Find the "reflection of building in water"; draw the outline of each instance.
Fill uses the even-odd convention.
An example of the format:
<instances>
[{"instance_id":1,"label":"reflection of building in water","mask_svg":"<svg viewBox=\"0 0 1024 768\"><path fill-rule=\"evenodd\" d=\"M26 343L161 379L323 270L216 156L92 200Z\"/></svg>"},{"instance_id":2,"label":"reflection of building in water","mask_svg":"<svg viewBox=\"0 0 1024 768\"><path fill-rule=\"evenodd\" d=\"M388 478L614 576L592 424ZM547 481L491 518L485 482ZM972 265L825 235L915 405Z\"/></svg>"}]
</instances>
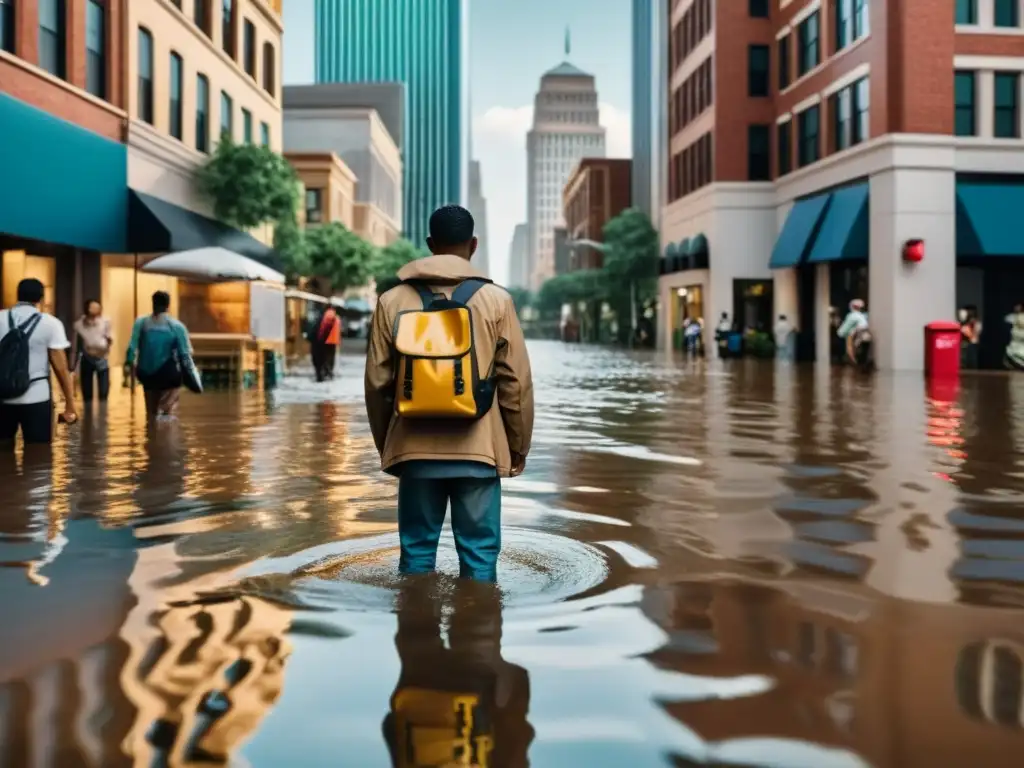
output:
<instances>
[{"instance_id":1,"label":"reflection of building in water","mask_svg":"<svg viewBox=\"0 0 1024 768\"><path fill-rule=\"evenodd\" d=\"M283 687L284 665L291 646L283 639L292 618L288 611L257 599L244 597L206 605L178 604L147 617L135 616L126 623L124 637L132 648L120 680L126 695L138 710L136 721L124 741L124 750L139 765L224 761L252 734L278 698Z\"/></svg>"},{"instance_id":2,"label":"reflection of building in water","mask_svg":"<svg viewBox=\"0 0 1024 768\"><path fill-rule=\"evenodd\" d=\"M791 738L853 751L878 768L923 768L976 765L997 768L1017 767L1024 744L1024 642L1020 632L1019 613L982 607L915 603L881 596L857 586L794 583L766 584L731 582L684 583L655 591L644 599L644 608L670 635L664 647L649 657L657 667L712 676L764 673L776 682L766 694L727 701L704 701L666 705L667 710L709 741L751 736Z\"/></svg>"}]
</instances>

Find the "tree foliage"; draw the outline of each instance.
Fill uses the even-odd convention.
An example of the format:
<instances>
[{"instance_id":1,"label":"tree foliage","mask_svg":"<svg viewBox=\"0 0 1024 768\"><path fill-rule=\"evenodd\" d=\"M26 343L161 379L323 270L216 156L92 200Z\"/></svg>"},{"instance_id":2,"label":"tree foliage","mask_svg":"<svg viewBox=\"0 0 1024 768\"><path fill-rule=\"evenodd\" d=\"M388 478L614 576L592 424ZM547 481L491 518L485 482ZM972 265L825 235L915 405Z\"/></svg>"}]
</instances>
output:
<instances>
[{"instance_id":1,"label":"tree foliage","mask_svg":"<svg viewBox=\"0 0 1024 768\"><path fill-rule=\"evenodd\" d=\"M591 303L605 300L608 294L604 271L599 269L589 269L564 273L548 280L543 284L536 298L536 307L542 312L552 312L558 310L565 304Z\"/></svg>"},{"instance_id":2,"label":"tree foliage","mask_svg":"<svg viewBox=\"0 0 1024 768\"><path fill-rule=\"evenodd\" d=\"M512 287L507 289L513 301L515 307L518 314L522 313L523 309L531 305L532 297L529 290L521 287Z\"/></svg>"},{"instance_id":3,"label":"tree foliage","mask_svg":"<svg viewBox=\"0 0 1024 768\"><path fill-rule=\"evenodd\" d=\"M399 280L397 276L398 271L407 264L416 259L429 255L425 249L419 248L407 239L399 239L379 250L372 271L372 276L376 283L378 296L398 284Z\"/></svg>"},{"instance_id":4,"label":"tree foliage","mask_svg":"<svg viewBox=\"0 0 1024 768\"><path fill-rule=\"evenodd\" d=\"M305 247L310 271L314 276L328 278L337 293L349 288L364 285L370 276L377 256L372 245L339 222L332 222L321 226L308 229L305 235Z\"/></svg>"},{"instance_id":5,"label":"tree foliage","mask_svg":"<svg viewBox=\"0 0 1024 768\"><path fill-rule=\"evenodd\" d=\"M658 273L659 249L659 236L647 215L639 209L631 208L624 211L606 223L603 229L603 239L606 247L604 267L612 284L636 281L656 280Z\"/></svg>"},{"instance_id":6,"label":"tree foliage","mask_svg":"<svg viewBox=\"0 0 1024 768\"><path fill-rule=\"evenodd\" d=\"M288 281L294 284L300 277L309 276L311 268L307 243L304 233L293 216L276 224L274 234L274 247L281 255L284 261L284 270Z\"/></svg>"},{"instance_id":7,"label":"tree foliage","mask_svg":"<svg viewBox=\"0 0 1024 768\"><path fill-rule=\"evenodd\" d=\"M269 148L250 143L236 144L225 134L205 165L196 173L200 190L213 201L214 215L222 221L243 230L248 230L263 224L293 220L300 200L300 184L296 173L284 157Z\"/></svg>"}]
</instances>

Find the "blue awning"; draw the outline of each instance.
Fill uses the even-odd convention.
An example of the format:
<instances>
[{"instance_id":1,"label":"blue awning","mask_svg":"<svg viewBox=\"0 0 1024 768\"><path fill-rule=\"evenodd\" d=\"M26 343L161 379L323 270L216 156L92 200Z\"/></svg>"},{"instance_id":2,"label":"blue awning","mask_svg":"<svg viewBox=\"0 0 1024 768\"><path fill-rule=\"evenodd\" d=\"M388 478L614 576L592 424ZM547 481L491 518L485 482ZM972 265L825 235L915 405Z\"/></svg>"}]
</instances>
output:
<instances>
[{"instance_id":1,"label":"blue awning","mask_svg":"<svg viewBox=\"0 0 1024 768\"><path fill-rule=\"evenodd\" d=\"M821 222L831 202L832 193L827 193L795 202L774 245L769 264L769 268L776 269L794 267L802 262L810 250Z\"/></svg>"},{"instance_id":2,"label":"blue awning","mask_svg":"<svg viewBox=\"0 0 1024 768\"><path fill-rule=\"evenodd\" d=\"M836 190L832 194L832 201L825 214L806 263L818 263L842 260L868 261L870 243L869 204L869 184L865 182Z\"/></svg>"},{"instance_id":3,"label":"blue awning","mask_svg":"<svg viewBox=\"0 0 1024 768\"><path fill-rule=\"evenodd\" d=\"M1024 206L1024 184L1005 183L957 182L956 237L957 256L975 257L980 256L1024 256L1024 229L1020 222Z\"/></svg>"}]
</instances>

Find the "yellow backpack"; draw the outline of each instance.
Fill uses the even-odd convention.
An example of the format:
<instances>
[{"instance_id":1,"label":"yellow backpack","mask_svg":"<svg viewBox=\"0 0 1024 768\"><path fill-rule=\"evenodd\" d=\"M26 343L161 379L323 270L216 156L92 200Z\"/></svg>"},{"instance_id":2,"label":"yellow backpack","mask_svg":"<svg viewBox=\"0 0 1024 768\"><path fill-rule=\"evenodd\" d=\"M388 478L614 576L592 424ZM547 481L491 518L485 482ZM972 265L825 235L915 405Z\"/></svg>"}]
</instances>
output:
<instances>
[{"instance_id":1,"label":"yellow backpack","mask_svg":"<svg viewBox=\"0 0 1024 768\"><path fill-rule=\"evenodd\" d=\"M422 301L422 308L400 312L396 318L393 336L393 350L396 362L396 387L395 410L400 417L414 419L479 419L489 411L493 403L496 387L495 366L493 362L486 376L481 378L474 346L472 309L467 305L477 291L492 281L483 279L467 279L455 287L450 298L432 293L428 286L420 282L403 283L417 289Z\"/></svg>"}]
</instances>

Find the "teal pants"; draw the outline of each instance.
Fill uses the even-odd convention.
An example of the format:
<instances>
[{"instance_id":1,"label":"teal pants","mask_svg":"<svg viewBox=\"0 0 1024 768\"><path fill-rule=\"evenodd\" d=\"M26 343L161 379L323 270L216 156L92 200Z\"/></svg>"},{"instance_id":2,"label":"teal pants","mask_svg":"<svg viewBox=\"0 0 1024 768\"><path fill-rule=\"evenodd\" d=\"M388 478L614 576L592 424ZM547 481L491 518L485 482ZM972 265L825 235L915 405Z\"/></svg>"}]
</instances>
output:
<instances>
[{"instance_id":1,"label":"teal pants","mask_svg":"<svg viewBox=\"0 0 1024 768\"><path fill-rule=\"evenodd\" d=\"M452 509L452 527L459 560L461 577L480 581L495 582L497 577L497 562L500 550L501 486L499 477L472 477L430 478L402 475L399 481L398 506L399 530L401 551L399 569L404 574L428 573L435 569L438 543L449 501Z\"/></svg>"}]
</instances>

